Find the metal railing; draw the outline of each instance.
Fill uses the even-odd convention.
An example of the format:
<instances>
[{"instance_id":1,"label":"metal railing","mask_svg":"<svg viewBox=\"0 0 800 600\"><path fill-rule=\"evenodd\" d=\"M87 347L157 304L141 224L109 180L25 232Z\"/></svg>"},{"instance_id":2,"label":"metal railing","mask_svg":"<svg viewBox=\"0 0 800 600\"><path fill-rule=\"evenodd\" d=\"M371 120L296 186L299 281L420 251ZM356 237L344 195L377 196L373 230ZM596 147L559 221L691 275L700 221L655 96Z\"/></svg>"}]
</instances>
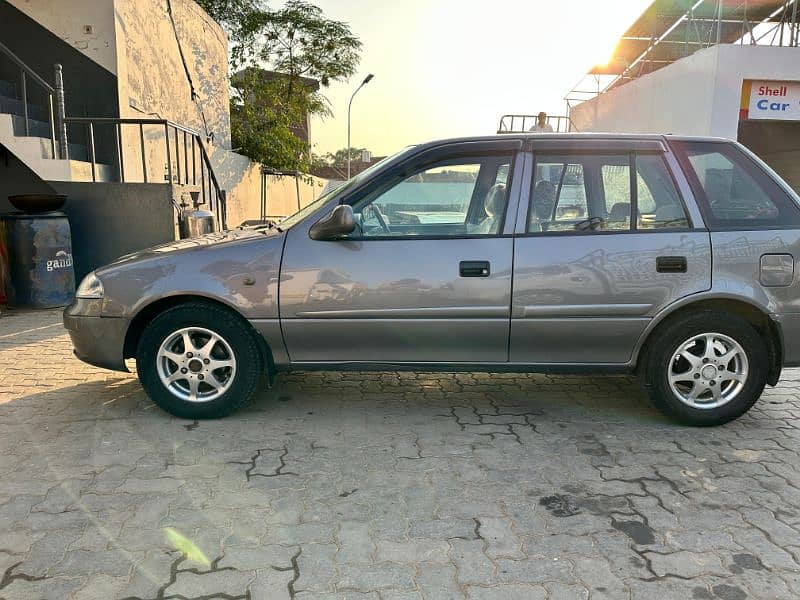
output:
<instances>
[{"instance_id":1,"label":"metal railing","mask_svg":"<svg viewBox=\"0 0 800 600\"><path fill-rule=\"evenodd\" d=\"M538 124L538 115L518 115L508 114L501 117L497 132L498 134L513 133L525 133L530 132L533 127ZM547 124L551 125L555 133L564 133L578 131L572 122L569 116L557 115L547 116Z\"/></svg>"},{"instance_id":2,"label":"metal railing","mask_svg":"<svg viewBox=\"0 0 800 600\"><path fill-rule=\"evenodd\" d=\"M132 181L126 175L126 167L133 166L126 159L126 147L123 131L124 126L138 129L137 143L143 184L161 182L200 187L200 204L208 204L211 210L216 214L221 228L226 228L226 193L221 188L214 172L207 149L200 133L170 121L162 119L69 117L65 117L65 125L83 126L85 132L88 158L91 164L92 180L97 181L98 160L97 155L97 132L99 128L111 127L113 131L114 160L118 168L118 181L123 183ZM165 172L162 181L148 169L148 142L152 142L152 135L145 135L145 127L157 128L165 159Z\"/></svg>"},{"instance_id":3,"label":"metal railing","mask_svg":"<svg viewBox=\"0 0 800 600\"><path fill-rule=\"evenodd\" d=\"M226 228L226 192L220 188L202 137L198 132L164 119L67 117L62 67L59 63L54 65L54 87L24 62L4 44L0 41L0 56L6 56L19 71L19 81L25 136L31 136L31 125L28 83L33 82L42 90L47 100L49 115L49 129L52 157L56 159L69 160L68 126L82 126L85 130L87 161L91 163L92 182L98 180L98 170L96 128L101 127L112 127L114 134L113 144L102 144L104 150L113 147L111 160L117 164L120 182L126 182L126 147L123 137L123 126L138 127L138 146L141 153L141 163L143 182L158 181L148 170L145 128L155 126L161 130L166 159L164 182L200 187L201 204L207 204L216 215L221 228Z\"/></svg>"},{"instance_id":4,"label":"metal railing","mask_svg":"<svg viewBox=\"0 0 800 600\"><path fill-rule=\"evenodd\" d=\"M49 112L50 135L51 149L53 158L58 158L61 150L66 151L66 136L60 135L64 128L64 96L62 72L62 67L58 64L54 65L54 70L56 86L52 86L25 63L12 51L0 41L0 53L12 62L19 70L20 100L22 104L25 136L30 136L30 125L28 83L30 81L38 85L47 97ZM59 134L57 139L57 130Z\"/></svg>"}]
</instances>

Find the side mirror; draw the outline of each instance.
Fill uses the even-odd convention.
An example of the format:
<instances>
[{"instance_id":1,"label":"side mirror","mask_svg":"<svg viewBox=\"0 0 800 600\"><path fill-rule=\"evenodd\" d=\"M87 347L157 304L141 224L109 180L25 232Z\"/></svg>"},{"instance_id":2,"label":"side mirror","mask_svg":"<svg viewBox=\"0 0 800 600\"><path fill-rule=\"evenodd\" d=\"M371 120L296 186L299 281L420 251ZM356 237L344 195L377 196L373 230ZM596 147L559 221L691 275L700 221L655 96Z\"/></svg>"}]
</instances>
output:
<instances>
[{"instance_id":1,"label":"side mirror","mask_svg":"<svg viewBox=\"0 0 800 600\"><path fill-rule=\"evenodd\" d=\"M310 228L309 233L310 238L318 241L333 240L345 235L349 234L355 230L356 224L354 213L350 205L344 204L335 207L329 215L319 220Z\"/></svg>"}]
</instances>

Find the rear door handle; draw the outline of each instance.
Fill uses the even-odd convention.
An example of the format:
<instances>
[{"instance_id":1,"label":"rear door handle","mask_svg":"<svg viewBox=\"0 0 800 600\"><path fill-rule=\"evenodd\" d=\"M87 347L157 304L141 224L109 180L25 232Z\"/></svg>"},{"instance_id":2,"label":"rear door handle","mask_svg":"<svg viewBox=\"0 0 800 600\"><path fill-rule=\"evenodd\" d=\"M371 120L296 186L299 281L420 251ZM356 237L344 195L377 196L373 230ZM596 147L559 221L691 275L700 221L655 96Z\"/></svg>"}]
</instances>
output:
<instances>
[{"instance_id":1,"label":"rear door handle","mask_svg":"<svg viewBox=\"0 0 800 600\"><path fill-rule=\"evenodd\" d=\"M461 261L459 265L459 272L461 277L490 277L490 265L489 261Z\"/></svg>"},{"instance_id":2,"label":"rear door handle","mask_svg":"<svg viewBox=\"0 0 800 600\"><path fill-rule=\"evenodd\" d=\"M683 256L662 256L657 258L656 261L657 272L662 273L687 273L687 259Z\"/></svg>"}]
</instances>

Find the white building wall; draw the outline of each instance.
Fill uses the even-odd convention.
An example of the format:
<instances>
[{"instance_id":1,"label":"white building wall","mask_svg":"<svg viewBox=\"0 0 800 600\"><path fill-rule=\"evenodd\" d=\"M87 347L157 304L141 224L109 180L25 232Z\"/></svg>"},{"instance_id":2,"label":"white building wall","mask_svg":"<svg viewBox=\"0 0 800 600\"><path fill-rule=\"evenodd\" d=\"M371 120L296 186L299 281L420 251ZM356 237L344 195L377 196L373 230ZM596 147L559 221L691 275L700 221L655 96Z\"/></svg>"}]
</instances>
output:
<instances>
[{"instance_id":1,"label":"white building wall","mask_svg":"<svg viewBox=\"0 0 800 600\"><path fill-rule=\"evenodd\" d=\"M727 45L716 47L719 56L712 112L712 135L736 139L738 127L742 85L744 80L800 80L800 48L757 46L744 46Z\"/></svg>"},{"instance_id":2,"label":"white building wall","mask_svg":"<svg viewBox=\"0 0 800 600\"><path fill-rule=\"evenodd\" d=\"M578 130L600 132L667 133L687 135L706 135L733 138L737 137L742 84L745 79L779 80L800 80L800 49L781 47L722 45L705 49L572 108L571 117Z\"/></svg>"},{"instance_id":3,"label":"white building wall","mask_svg":"<svg viewBox=\"0 0 800 600\"><path fill-rule=\"evenodd\" d=\"M117 63L115 33L114 0L8 0L10 4L71 45L86 56L113 74L117 74ZM86 31L85 27L91 27L91 32Z\"/></svg>"}]
</instances>

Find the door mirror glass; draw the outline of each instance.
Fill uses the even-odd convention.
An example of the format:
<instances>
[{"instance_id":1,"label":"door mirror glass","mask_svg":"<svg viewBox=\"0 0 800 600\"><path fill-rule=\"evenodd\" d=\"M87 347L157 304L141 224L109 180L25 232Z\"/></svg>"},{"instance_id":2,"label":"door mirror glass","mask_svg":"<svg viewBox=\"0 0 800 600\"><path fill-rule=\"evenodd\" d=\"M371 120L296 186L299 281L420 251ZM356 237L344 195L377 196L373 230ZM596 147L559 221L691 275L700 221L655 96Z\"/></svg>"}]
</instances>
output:
<instances>
[{"instance_id":1,"label":"door mirror glass","mask_svg":"<svg viewBox=\"0 0 800 600\"><path fill-rule=\"evenodd\" d=\"M356 229L356 220L351 206L346 204L337 206L333 209L329 215L316 222L309 231L309 235L312 239L321 241L338 239L351 233Z\"/></svg>"}]
</instances>

